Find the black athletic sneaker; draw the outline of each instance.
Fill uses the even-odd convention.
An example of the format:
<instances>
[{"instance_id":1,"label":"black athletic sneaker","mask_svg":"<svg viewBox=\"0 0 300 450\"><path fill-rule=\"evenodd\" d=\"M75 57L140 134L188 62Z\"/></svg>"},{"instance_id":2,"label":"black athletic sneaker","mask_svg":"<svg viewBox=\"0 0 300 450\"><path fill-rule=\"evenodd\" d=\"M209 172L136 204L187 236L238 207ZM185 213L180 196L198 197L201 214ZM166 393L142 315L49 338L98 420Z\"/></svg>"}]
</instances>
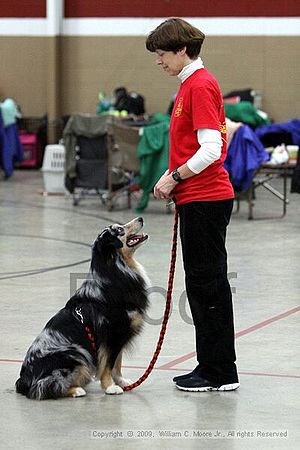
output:
<instances>
[{"instance_id":1,"label":"black athletic sneaker","mask_svg":"<svg viewBox=\"0 0 300 450\"><path fill-rule=\"evenodd\" d=\"M209 381L203 378L195 373L193 373L190 377L180 380L176 382L176 387L181 390L188 391L196 392L217 391L229 391L236 390L240 385L238 381L234 379L231 383L226 382L225 384L217 384Z\"/></svg>"},{"instance_id":2,"label":"black athletic sneaker","mask_svg":"<svg viewBox=\"0 0 300 450\"><path fill-rule=\"evenodd\" d=\"M176 383L179 381L187 379L191 377L195 374L196 374L199 366L197 366L193 371L183 375L176 376L173 378L173 382Z\"/></svg>"}]
</instances>

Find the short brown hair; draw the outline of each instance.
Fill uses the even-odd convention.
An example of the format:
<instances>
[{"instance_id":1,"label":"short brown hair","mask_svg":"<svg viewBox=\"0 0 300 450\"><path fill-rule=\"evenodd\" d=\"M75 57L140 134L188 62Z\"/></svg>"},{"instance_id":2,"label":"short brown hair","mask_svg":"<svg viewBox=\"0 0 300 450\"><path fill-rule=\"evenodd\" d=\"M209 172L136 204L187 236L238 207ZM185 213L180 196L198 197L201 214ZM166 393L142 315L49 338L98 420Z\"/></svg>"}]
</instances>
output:
<instances>
[{"instance_id":1,"label":"short brown hair","mask_svg":"<svg viewBox=\"0 0 300 450\"><path fill-rule=\"evenodd\" d=\"M192 59L196 59L200 53L202 44L205 38L205 34L201 32L201 31L184 20L179 18L169 18L163 22L154 30L148 35L146 42L146 47L150 52L154 52L159 49L166 51L172 51L175 53L184 47L186 47L186 54Z\"/></svg>"}]
</instances>

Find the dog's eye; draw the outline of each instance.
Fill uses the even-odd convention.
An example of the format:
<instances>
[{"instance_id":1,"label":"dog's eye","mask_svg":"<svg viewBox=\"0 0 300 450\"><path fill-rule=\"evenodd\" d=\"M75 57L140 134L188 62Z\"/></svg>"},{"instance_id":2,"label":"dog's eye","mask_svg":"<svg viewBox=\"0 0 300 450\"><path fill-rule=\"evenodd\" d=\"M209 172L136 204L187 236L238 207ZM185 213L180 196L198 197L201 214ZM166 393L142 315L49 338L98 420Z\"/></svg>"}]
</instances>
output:
<instances>
[{"instance_id":1,"label":"dog's eye","mask_svg":"<svg viewBox=\"0 0 300 450\"><path fill-rule=\"evenodd\" d=\"M111 233L116 236L123 236L125 234L124 229L122 226L119 226L115 224L115 225L110 226Z\"/></svg>"}]
</instances>

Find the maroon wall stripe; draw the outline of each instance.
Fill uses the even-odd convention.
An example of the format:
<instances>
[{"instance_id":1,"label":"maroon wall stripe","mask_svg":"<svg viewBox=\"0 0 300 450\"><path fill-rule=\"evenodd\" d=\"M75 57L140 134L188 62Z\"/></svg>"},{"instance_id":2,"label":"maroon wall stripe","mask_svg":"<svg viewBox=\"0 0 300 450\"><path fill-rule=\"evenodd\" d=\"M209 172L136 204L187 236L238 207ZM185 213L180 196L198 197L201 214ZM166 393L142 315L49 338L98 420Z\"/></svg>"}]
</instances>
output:
<instances>
[{"instance_id":1,"label":"maroon wall stripe","mask_svg":"<svg viewBox=\"0 0 300 450\"><path fill-rule=\"evenodd\" d=\"M0 0L0 17L3 18L46 18L46 0Z\"/></svg>"},{"instance_id":2,"label":"maroon wall stripe","mask_svg":"<svg viewBox=\"0 0 300 450\"><path fill-rule=\"evenodd\" d=\"M291 17L300 16L300 2L296 0L274 0L270 1L254 0L238 0L236 3L231 0L212 0L204 2L197 0L65 0L65 17L69 18L90 17L168 17L172 16L187 17Z\"/></svg>"},{"instance_id":3,"label":"maroon wall stripe","mask_svg":"<svg viewBox=\"0 0 300 450\"><path fill-rule=\"evenodd\" d=\"M295 17L300 16L300 2L296 0L274 0L268 2L264 2L260 0L240 0L233 5L232 0L211 0L204 3L197 0L81 0L65 0L65 17L69 18L92 17L168 17L172 16L187 17ZM24 17L33 18L41 18L46 17L46 0L0 0L0 17L5 18L20 18Z\"/></svg>"}]
</instances>

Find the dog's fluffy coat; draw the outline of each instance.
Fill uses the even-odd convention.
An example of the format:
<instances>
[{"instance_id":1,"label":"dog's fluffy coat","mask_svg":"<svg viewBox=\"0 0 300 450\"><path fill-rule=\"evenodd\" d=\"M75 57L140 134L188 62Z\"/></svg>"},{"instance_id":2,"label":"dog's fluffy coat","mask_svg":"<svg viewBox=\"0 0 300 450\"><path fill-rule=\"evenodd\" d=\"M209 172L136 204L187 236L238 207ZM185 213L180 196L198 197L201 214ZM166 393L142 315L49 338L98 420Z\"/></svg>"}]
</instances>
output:
<instances>
[{"instance_id":1,"label":"dog's fluffy coat","mask_svg":"<svg viewBox=\"0 0 300 450\"><path fill-rule=\"evenodd\" d=\"M107 394L119 394L123 392L122 387L131 383L123 378L121 371L122 350L142 328L144 314L148 305L147 290L148 279L142 267L133 257L135 249L147 239L148 235L138 234L143 226L143 218L137 218L124 225L115 224L103 230L94 242L89 276L67 303L48 323L29 348L22 366L20 376L16 383L16 391L33 399L46 399L64 397L76 397L85 395L84 387L95 375L101 382L102 387Z\"/></svg>"}]
</instances>

